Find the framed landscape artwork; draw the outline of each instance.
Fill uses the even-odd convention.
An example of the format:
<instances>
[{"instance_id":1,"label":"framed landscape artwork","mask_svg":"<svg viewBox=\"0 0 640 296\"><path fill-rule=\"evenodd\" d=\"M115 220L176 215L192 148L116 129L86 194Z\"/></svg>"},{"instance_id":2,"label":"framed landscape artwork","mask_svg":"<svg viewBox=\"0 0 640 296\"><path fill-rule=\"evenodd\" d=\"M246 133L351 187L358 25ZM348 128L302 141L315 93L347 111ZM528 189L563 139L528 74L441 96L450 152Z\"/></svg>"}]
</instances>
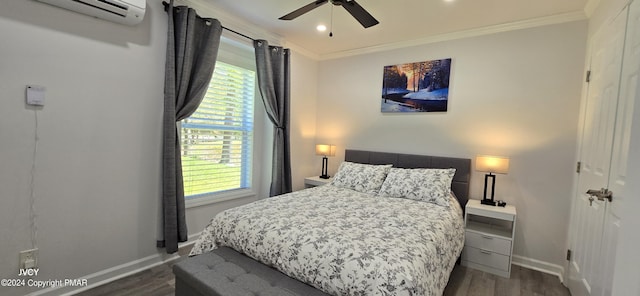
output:
<instances>
[{"instance_id":1,"label":"framed landscape artwork","mask_svg":"<svg viewBox=\"0 0 640 296\"><path fill-rule=\"evenodd\" d=\"M448 97L451 63L451 58L387 66L384 67L382 92L381 103L381 112L447 112Z\"/></svg>"}]
</instances>

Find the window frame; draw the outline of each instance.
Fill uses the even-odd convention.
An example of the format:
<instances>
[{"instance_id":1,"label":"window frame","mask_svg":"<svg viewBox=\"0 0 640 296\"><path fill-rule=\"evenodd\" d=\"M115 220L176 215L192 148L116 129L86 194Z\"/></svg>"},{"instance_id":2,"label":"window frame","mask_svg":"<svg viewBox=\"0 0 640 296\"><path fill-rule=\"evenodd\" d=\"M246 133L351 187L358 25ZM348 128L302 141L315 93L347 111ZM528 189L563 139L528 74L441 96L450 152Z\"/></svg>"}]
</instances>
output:
<instances>
[{"instance_id":1,"label":"window frame","mask_svg":"<svg viewBox=\"0 0 640 296\"><path fill-rule=\"evenodd\" d=\"M256 197L262 191L262 183L261 174L263 166L259 152L264 150L264 131L258 127L266 120L264 108L262 105L260 94L258 87L258 82L256 76L254 91L253 122L253 137L251 147L251 157L250 170L251 176L248 176L248 187L201 194L185 197L184 196L186 209L232 200L242 198ZM221 38L217 61L251 70L257 73L255 62L254 50L252 46L246 43L223 36ZM182 131L181 123L178 123L178 131Z\"/></svg>"}]
</instances>

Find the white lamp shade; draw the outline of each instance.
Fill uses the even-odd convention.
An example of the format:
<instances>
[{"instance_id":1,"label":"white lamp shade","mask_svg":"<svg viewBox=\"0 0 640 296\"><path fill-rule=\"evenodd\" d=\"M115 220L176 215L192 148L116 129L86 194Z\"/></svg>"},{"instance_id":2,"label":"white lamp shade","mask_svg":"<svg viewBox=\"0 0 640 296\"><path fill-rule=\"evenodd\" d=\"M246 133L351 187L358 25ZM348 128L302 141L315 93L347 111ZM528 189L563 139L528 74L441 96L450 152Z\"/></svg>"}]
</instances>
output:
<instances>
[{"instance_id":1,"label":"white lamp shade","mask_svg":"<svg viewBox=\"0 0 640 296\"><path fill-rule=\"evenodd\" d=\"M495 173L500 174L507 174L509 170L509 158L504 157L488 156L476 156L476 171Z\"/></svg>"},{"instance_id":2,"label":"white lamp shade","mask_svg":"<svg viewBox=\"0 0 640 296\"><path fill-rule=\"evenodd\" d=\"M336 148L336 146L334 145L323 144L319 144L317 145L316 146L316 155L327 156L335 156Z\"/></svg>"}]
</instances>

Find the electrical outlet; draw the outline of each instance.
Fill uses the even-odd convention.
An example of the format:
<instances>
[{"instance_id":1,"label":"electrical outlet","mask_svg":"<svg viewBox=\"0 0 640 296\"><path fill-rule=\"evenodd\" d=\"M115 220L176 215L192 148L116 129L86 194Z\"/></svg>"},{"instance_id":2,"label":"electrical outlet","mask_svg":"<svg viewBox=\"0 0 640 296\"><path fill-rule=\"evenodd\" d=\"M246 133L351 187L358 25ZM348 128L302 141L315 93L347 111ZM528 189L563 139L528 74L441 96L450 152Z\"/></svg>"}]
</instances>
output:
<instances>
[{"instance_id":1,"label":"electrical outlet","mask_svg":"<svg viewBox=\"0 0 640 296\"><path fill-rule=\"evenodd\" d=\"M38 250L39 249L35 248L34 249L26 250L20 252L19 257L20 268L23 269L32 268L36 268L37 266L37 260Z\"/></svg>"}]
</instances>

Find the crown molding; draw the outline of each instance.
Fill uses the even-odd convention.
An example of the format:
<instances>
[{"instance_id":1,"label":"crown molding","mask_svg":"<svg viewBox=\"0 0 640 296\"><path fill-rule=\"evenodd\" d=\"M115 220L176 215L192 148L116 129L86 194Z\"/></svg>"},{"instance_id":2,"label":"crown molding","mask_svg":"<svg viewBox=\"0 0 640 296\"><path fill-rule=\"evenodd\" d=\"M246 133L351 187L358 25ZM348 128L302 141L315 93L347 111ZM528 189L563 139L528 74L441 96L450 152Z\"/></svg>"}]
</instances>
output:
<instances>
[{"instance_id":1,"label":"crown molding","mask_svg":"<svg viewBox=\"0 0 640 296\"><path fill-rule=\"evenodd\" d=\"M291 42L289 42L285 40L283 47L291 49L293 52L298 53L311 59L317 61L321 60L321 56L320 55L309 50L303 47Z\"/></svg>"},{"instance_id":2,"label":"crown molding","mask_svg":"<svg viewBox=\"0 0 640 296\"><path fill-rule=\"evenodd\" d=\"M587 17L590 18L594 13L600 2L600 0L588 0L586 4L585 3L584 11Z\"/></svg>"},{"instance_id":3,"label":"crown molding","mask_svg":"<svg viewBox=\"0 0 640 296\"><path fill-rule=\"evenodd\" d=\"M570 22L588 19L585 11L577 11L575 12L567 13L532 19L484 27L437 35L411 40L385 44L351 50L319 55L319 60L328 60L342 58L352 56L385 51L439 42L448 41L491 34L510 31L550 25ZM590 0L591 2L600 0Z\"/></svg>"},{"instance_id":4,"label":"crown molding","mask_svg":"<svg viewBox=\"0 0 640 296\"><path fill-rule=\"evenodd\" d=\"M203 0L175 0L174 5L186 5L196 9L201 16L216 18L226 27L255 39L265 39L272 45L282 46L290 49L295 52L303 55L314 60L320 60L320 56L318 54L311 51L294 43L289 42L279 35L263 29L258 25L245 21L241 18L237 17L213 3ZM239 36L232 37L230 33L229 38L239 41L244 38Z\"/></svg>"},{"instance_id":5,"label":"crown molding","mask_svg":"<svg viewBox=\"0 0 640 296\"><path fill-rule=\"evenodd\" d=\"M270 45L274 45L281 46L284 41L283 37L274 33L263 29L257 25L246 21L238 17L237 17L213 3L209 1L201 0L175 0L173 5L186 5L197 10L199 16L209 17L218 19L224 27L231 29L255 39L263 39L268 41Z\"/></svg>"},{"instance_id":6,"label":"crown molding","mask_svg":"<svg viewBox=\"0 0 640 296\"><path fill-rule=\"evenodd\" d=\"M286 40L283 36L263 29L259 26L237 17L209 1L203 0L175 0L175 5L188 5L197 10L200 15L218 19L226 27L256 39L264 39L273 45L283 46L314 60L322 61L397 49L414 46L491 34L523 29L583 20L592 15L601 0L588 0L584 10L538 18L495 25L472 29L437 35L416 39L355 49L324 54L319 54Z\"/></svg>"}]
</instances>

